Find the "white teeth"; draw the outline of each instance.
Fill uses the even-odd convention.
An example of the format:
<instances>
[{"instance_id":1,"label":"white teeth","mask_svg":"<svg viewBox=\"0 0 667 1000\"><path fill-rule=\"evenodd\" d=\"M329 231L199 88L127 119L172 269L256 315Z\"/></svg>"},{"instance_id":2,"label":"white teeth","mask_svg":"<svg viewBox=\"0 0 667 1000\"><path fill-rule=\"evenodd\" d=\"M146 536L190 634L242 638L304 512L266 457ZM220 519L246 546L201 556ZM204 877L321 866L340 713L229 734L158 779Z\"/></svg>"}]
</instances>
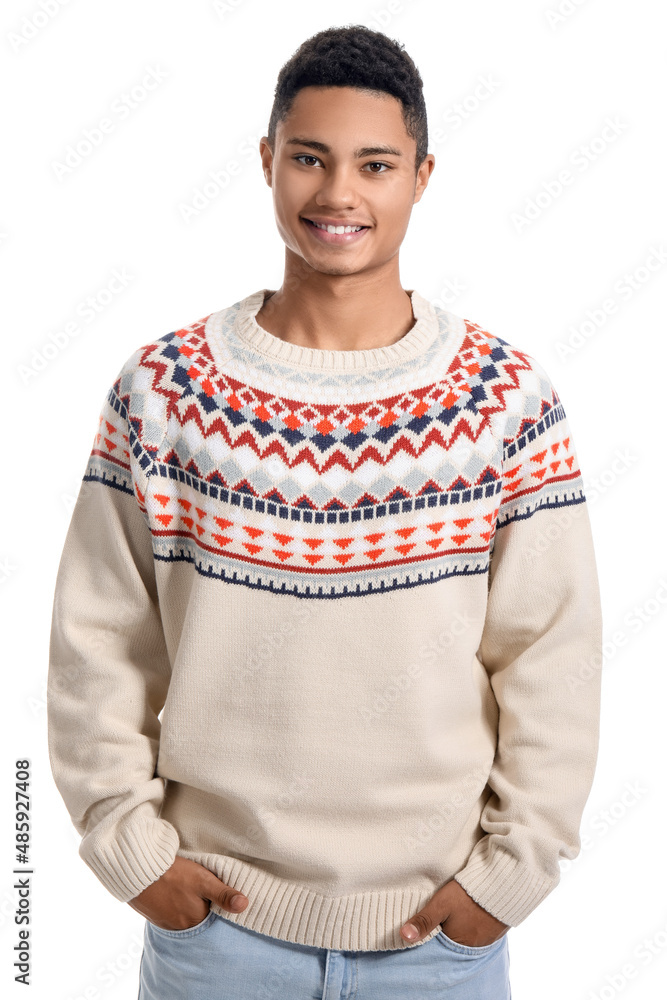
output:
<instances>
[{"instance_id":1,"label":"white teeth","mask_svg":"<svg viewBox=\"0 0 667 1000\"><path fill-rule=\"evenodd\" d=\"M336 227L331 225L327 225L312 223L318 228L328 231L329 233L340 234L360 231L364 227L360 226L340 226Z\"/></svg>"}]
</instances>

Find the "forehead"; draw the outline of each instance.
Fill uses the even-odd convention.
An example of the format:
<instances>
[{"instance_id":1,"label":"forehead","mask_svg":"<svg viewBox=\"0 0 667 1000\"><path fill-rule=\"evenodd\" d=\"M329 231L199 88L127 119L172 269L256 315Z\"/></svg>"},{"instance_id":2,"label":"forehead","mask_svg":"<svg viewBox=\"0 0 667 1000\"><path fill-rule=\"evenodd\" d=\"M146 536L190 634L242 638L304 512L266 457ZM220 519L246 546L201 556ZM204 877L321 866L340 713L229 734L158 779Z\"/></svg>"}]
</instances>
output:
<instances>
[{"instance_id":1,"label":"forehead","mask_svg":"<svg viewBox=\"0 0 667 1000\"><path fill-rule=\"evenodd\" d=\"M277 139L283 142L288 138L296 135L320 140L344 149L352 149L361 145L391 143L407 152L415 141L407 133L403 119L401 102L394 96L382 91L367 91L352 87L308 86L303 88L296 94L289 114L276 128Z\"/></svg>"}]
</instances>

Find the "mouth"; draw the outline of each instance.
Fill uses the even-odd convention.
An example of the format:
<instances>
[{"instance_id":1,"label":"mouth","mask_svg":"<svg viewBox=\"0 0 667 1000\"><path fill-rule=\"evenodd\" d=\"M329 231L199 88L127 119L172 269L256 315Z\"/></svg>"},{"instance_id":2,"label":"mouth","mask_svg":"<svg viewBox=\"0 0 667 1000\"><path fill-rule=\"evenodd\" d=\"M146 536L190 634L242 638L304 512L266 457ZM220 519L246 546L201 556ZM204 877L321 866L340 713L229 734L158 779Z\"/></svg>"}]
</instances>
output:
<instances>
[{"instance_id":1,"label":"mouth","mask_svg":"<svg viewBox=\"0 0 667 1000\"><path fill-rule=\"evenodd\" d=\"M315 223L311 220L301 216L301 221L313 236L320 241L332 245L345 245L357 241L364 236L370 227L364 226L346 226L328 227Z\"/></svg>"}]
</instances>

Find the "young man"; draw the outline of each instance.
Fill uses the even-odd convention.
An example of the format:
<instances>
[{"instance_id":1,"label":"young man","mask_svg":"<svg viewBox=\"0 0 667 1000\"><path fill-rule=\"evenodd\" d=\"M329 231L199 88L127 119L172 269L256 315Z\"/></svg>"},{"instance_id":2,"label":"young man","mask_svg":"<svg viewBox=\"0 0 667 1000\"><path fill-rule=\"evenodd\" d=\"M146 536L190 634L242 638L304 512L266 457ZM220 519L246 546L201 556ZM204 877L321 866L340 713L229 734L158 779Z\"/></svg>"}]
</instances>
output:
<instances>
[{"instance_id":1,"label":"young man","mask_svg":"<svg viewBox=\"0 0 667 1000\"><path fill-rule=\"evenodd\" d=\"M286 251L283 286L259 291L140 348L124 364L106 397L59 567L53 611L48 696L49 746L54 778L82 840L80 855L110 892L146 917L140 996L145 1000L178 998L439 996L496 1000L510 997L507 930L521 923L559 883L559 859L578 856L580 818L592 784L598 747L601 612L594 550L581 474L565 410L547 373L531 355L400 285L398 256L414 204L420 201L432 171L420 75L402 46L379 33L357 26L325 30L304 42L280 72L269 128L259 148Z\"/></svg>"}]
</instances>

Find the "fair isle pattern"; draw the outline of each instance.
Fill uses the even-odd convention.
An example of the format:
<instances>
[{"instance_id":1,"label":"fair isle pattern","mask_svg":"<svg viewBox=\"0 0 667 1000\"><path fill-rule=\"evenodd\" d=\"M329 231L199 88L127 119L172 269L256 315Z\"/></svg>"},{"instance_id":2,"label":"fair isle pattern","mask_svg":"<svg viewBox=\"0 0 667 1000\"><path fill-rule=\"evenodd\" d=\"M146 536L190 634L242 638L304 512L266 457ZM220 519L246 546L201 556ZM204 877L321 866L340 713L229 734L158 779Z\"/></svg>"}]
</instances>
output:
<instances>
[{"instance_id":1,"label":"fair isle pattern","mask_svg":"<svg viewBox=\"0 0 667 1000\"><path fill-rule=\"evenodd\" d=\"M546 373L534 359L472 323L437 308L441 331L427 351L433 363L424 369L421 354L412 367L411 387L386 395L377 395L378 371L331 373L339 384L338 401L303 401L293 390L294 369L288 366L269 392L248 378L255 365L261 382L265 363L275 372L276 362L246 348L241 371L235 366L234 319L236 303L223 326L231 346L224 368L218 368L207 337L207 317L136 351L109 392L85 478L135 494L150 527L156 560L190 562L199 573L220 581L304 597L339 598L421 585L456 575L486 573L497 528L545 508L584 502L583 484L562 405ZM445 371L438 371L437 358L445 354L451 358ZM311 374L302 368L299 381Z\"/></svg>"}]
</instances>

